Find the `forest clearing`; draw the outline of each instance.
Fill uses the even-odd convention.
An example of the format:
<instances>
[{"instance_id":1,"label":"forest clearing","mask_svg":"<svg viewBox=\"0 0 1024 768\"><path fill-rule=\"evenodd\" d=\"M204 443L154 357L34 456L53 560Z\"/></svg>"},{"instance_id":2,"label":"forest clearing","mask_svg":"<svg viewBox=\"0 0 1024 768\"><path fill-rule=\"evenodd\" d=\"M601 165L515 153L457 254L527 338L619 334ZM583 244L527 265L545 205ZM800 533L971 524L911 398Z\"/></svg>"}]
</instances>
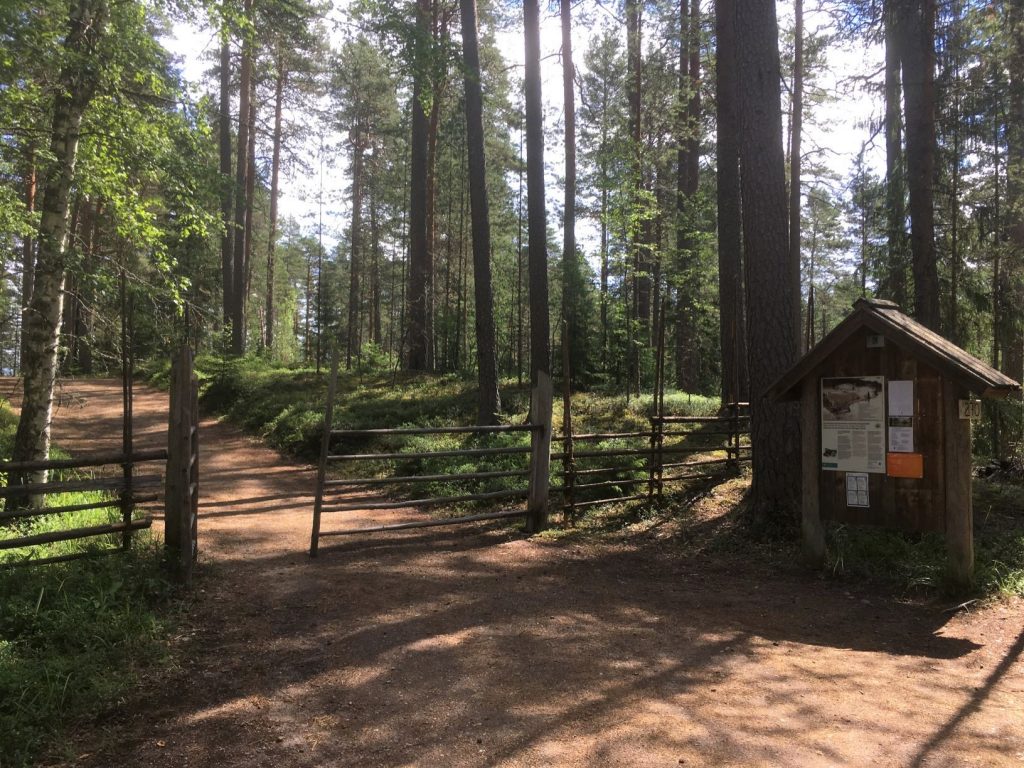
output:
<instances>
[{"instance_id":1,"label":"forest clearing","mask_svg":"<svg viewBox=\"0 0 1024 768\"><path fill-rule=\"evenodd\" d=\"M521 0L3 0L0 18L0 765L131 766L1024 765L1024 4L1019 0Z\"/></svg>"},{"instance_id":2,"label":"forest clearing","mask_svg":"<svg viewBox=\"0 0 1024 768\"><path fill-rule=\"evenodd\" d=\"M684 543L735 505L743 489L727 485L699 502L690 521L646 519L604 537L585 534L525 538L513 528L489 526L401 533L335 545L313 562L306 556L313 475L225 422L206 419L202 514L202 578L171 644L174 664L148 676L119 702L73 725L74 758L67 765L381 766L772 765L1016 766L1024 759L1024 635L1020 597L953 611L948 603L908 599L729 552L694 552ZM54 436L67 448L94 447L96 425L116 426L121 416L118 381L68 381L78 405L58 410ZM166 394L140 388L136 402L141 439L159 446L166 419Z\"/></svg>"}]
</instances>

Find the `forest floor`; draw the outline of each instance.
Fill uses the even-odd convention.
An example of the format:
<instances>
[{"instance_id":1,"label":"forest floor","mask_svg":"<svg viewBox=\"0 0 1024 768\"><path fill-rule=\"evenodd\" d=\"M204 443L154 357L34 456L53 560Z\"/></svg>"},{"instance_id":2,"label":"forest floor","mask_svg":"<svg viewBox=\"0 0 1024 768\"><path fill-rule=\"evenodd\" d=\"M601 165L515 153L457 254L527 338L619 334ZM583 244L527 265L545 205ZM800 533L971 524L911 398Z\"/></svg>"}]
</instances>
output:
<instances>
[{"instance_id":1,"label":"forest floor","mask_svg":"<svg viewBox=\"0 0 1024 768\"><path fill-rule=\"evenodd\" d=\"M1005 599L958 610L948 603L922 602L729 555L687 553L670 529L657 527L610 536L524 536L506 527L480 525L328 541L315 561L308 557L314 475L228 424L206 419L201 428L200 566L192 603L171 648L175 665L149 675L125 701L69 728L76 757L66 764L89 766L578 766L761 765L1018 766L1024 763L1024 600ZM65 381L55 419L55 439L74 455L116 447L120 438L120 388L116 381ZM135 402L137 444L144 448L163 444L167 394L139 387Z\"/></svg>"}]
</instances>

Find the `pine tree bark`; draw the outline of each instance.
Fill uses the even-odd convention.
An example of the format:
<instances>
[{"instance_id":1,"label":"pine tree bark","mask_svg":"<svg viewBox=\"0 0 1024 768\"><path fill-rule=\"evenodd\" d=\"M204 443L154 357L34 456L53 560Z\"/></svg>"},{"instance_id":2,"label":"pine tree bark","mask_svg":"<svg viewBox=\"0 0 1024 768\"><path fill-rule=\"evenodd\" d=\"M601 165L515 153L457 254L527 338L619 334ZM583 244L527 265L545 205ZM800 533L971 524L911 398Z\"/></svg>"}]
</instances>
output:
<instances>
[{"instance_id":1,"label":"pine tree bark","mask_svg":"<svg viewBox=\"0 0 1024 768\"><path fill-rule=\"evenodd\" d=\"M353 358L359 356L360 294L362 235L362 198L364 155L364 139L358 127L352 130L349 137L352 148L352 209L350 239L349 291L347 319L346 346L346 369L351 369Z\"/></svg>"},{"instance_id":2,"label":"pine tree bark","mask_svg":"<svg viewBox=\"0 0 1024 768\"><path fill-rule=\"evenodd\" d=\"M934 227L934 185L936 145L934 69L935 65L935 0L902 0L897 19L900 55L902 66L906 144L907 181L911 227L912 272L914 283L914 316L918 321L935 330L940 327L939 289Z\"/></svg>"},{"instance_id":3,"label":"pine tree bark","mask_svg":"<svg viewBox=\"0 0 1024 768\"><path fill-rule=\"evenodd\" d=\"M799 285L789 257L789 239L779 84L778 30L774 0L747 0L737 6L736 27L740 91L740 150L743 241L746 272L748 349L751 395L753 472L751 512L761 524L793 524L800 490L801 449L798 410L794 404L771 402L766 393L771 384L797 361L800 339L800 308Z\"/></svg>"},{"instance_id":4,"label":"pine tree bark","mask_svg":"<svg viewBox=\"0 0 1024 768\"><path fill-rule=\"evenodd\" d=\"M1009 246L1006 250L1002 266L1005 296L1001 319L1003 343L1002 370L1017 382L1024 381L1024 8L1018 3L1010 3L1008 17L1011 45L1009 56L1009 113L1007 117L1007 168L1006 202L1008 225L1005 239ZM1006 435L1011 440L1021 440L1021 426L1018 424L1016 435Z\"/></svg>"},{"instance_id":5,"label":"pine tree bark","mask_svg":"<svg viewBox=\"0 0 1024 768\"><path fill-rule=\"evenodd\" d=\"M543 152L544 146L540 59L540 27L538 0L524 0L526 144L527 156L528 242L528 279L529 291L531 384L537 384L538 373L550 374L550 331L546 239L546 219Z\"/></svg>"},{"instance_id":6,"label":"pine tree bark","mask_svg":"<svg viewBox=\"0 0 1024 768\"><path fill-rule=\"evenodd\" d=\"M722 365L722 397L724 402L748 401L749 395L746 324L746 301L744 285L739 158L739 101L737 65L736 10L734 0L715 0L717 49L716 70L717 139L716 144L717 185L719 301L719 336Z\"/></svg>"},{"instance_id":7,"label":"pine tree bark","mask_svg":"<svg viewBox=\"0 0 1024 768\"><path fill-rule=\"evenodd\" d=\"M251 100L253 44L250 31L245 31L240 69L239 122L236 150L235 205L232 267L231 346L232 354L240 356L245 352L245 326L246 270L245 265L246 247L246 215L248 208L247 190L249 170L249 117ZM245 0L243 12L246 17L251 17L252 0Z\"/></svg>"},{"instance_id":8,"label":"pine tree bark","mask_svg":"<svg viewBox=\"0 0 1024 768\"><path fill-rule=\"evenodd\" d=\"M467 125L467 145L470 197L471 234L472 238L476 338L479 389L477 423L483 425L497 424L500 411L494 312L492 290L490 224L486 180L485 147L481 77L477 33L476 0L460 0L464 64L465 110Z\"/></svg>"},{"instance_id":9,"label":"pine tree bark","mask_svg":"<svg viewBox=\"0 0 1024 768\"><path fill-rule=\"evenodd\" d=\"M881 297L890 299L907 309L907 288L906 279L909 262L909 242L905 228L906 217L906 183L903 146L902 92L897 18L899 0L883 0L885 50L885 105L884 124L886 155L886 202L888 259L879 282L879 293Z\"/></svg>"},{"instance_id":10,"label":"pine tree bark","mask_svg":"<svg viewBox=\"0 0 1024 768\"><path fill-rule=\"evenodd\" d=\"M582 330L577 319L578 298L576 292L580 279L576 253L576 203L577 181L576 153L575 78L572 43L571 0L560 0L565 160L562 269L563 274L562 299L564 329L563 344L569 344L569 352L563 353L563 360L569 361L568 370L562 373L570 378L570 390L578 373L579 364L583 361L574 360L571 351Z\"/></svg>"},{"instance_id":11,"label":"pine tree bark","mask_svg":"<svg viewBox=\"0 0 1024 768\"><path fill-rule=\"evenodd\" d=\"M428 123L422 100L426 75L424 66L418 66L414 74L412 102L410 178L408 299L408 323L407 338L408 346L407 369L414 371L428 371L429 329L427 323L427 281L429 270L429 259L427 222L428 168ZM429 34L430 0L417 0L417 25L421 38Z\"/></svg>"},{"instance_id":12,"label":"pine tree bark","mask_svg":"<svg viewBox=\"0 0 1024 768\"><path fill-rule=\"evenodd\" d=\"M24 328L25 319L30 301L33 287L36 252L36 238L30 235L25 235L22 246L22 289L21 302L22 328ZM33 213L36 208L37 184L37 171L35 146L28 144L25 153L25 205L27 213ZM20 338L19 361L19 371L24 358L25 346L24 331Z\"/></svg>"},{"instance_id":13,"label":"pine tree bark","mask_svg":"<svg viewBox=\"0 0 1024 768\"><path fill-rule=\"evenodd\" d=\"M232 211L234 183L231 178L232 140L230 99L231 95L231 59L230 34L226 28L221 32L222 38L220 57L220 78L218 128L219 142L219 165L221 188L221 214L223 229L221 241L222 291L222 309L224 326L228 327L231 321L233 302L233 244L234 224L232 218Z\"/></svg>"},{"instance_id":14,"label":"pine tree bark","mask_svg":"<svg viewBox=\"0 0 1024 768\"><path fill-rule=\"evenodd\" d=\"M276 319L275 294L275 272L280 164L281 159L283 97L287 74L283 57L279 52L276 63L273 141L271 176L268 246L267 254L265 316L265 348L269 354L273 355L274 335L274 326Z\"/></svg>"},{"instance_id":15,"label":"pine tree bark","mask_svg":"<svg viewBox=\"0 0 1024 768\"><path fill-rule=\"evenodd\" d=\"M77 0L71 5L67 33L63 45L67 58L58 75L55 89L49 148L53 161L47 168L42 187L41 218L31 300L25 316L23 331L25 346L22 368L24 395L12 453L13 461L43 460L48 456L54 385L57 373L57 361L68 233L69 193L74 182L81 123L98 85L100 64L96 61L96 50L107 30L107 0ZM46 472L30 473L31 480L44 481ZM9 503L15 506L26 503L24 499L12 499Z\"/></svg>"},{"instance_id":16,"label":"pine tree bark","mask_svg":"<svg viewBox=\"0 0 1024 768\"><path fill-rule=\"evenodd\" d=\"M801 251L801 168L802 162L801 151L804 79L803 64L803 0L794 0L794 55L790 135L789 221L789 258L795 271L798 285L800 281Z\"/></svg>"},{"instance_id":17,"label":"pine tree bark","mask_svg":"<svg viewBox=\"0 0 1024 768\"><path fill-rule=\"evenodd\" d=\"M676 305L676 386L684 391L693 392L697 387L697 361L695 356L697 292L699 288L698 261L691 217L691 207L699 188L700 111L700 0L694 0L688 9L686 0L680 0L681 33L678 83L680 111L677 159L677 202L676 245L680 267L680 283Z\"/></svg>"}]
</instances>

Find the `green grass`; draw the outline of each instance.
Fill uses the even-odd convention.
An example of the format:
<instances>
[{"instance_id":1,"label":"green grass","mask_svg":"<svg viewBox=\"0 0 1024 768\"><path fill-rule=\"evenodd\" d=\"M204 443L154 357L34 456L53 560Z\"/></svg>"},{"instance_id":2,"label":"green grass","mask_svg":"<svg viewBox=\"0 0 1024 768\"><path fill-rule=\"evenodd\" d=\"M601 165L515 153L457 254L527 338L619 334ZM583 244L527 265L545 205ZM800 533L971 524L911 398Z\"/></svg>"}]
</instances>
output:
<instances>
[{"instance_id":1,"label":"green grass","mask_svg":"<svg viewBox=\"0 0 1024 768\"><path fill-rule=\"evenodd\" d=\"M962 591L951 582L947 569L946 543L943 534L907 534L864 526L834 525L827 529L829 567L835 575L880 581L907 592L936 592L941 594L962 596ZM975 557L975 581L971 595L986 598L1007 595L1024 596L1024 485L977 478L974 482Z\"/></svg>"},{"instance_id":2,"label":"green grass","mask_svg":"<svg viewBox=\"0 0 1024 768\"><path fill-rule=\"evenodd\" d=\"M140 670L165 658L173 589L164 576L161 547L144 531L134 533L131 552L45 565L14 565L25 560L107 549L120 545L120 537L108 536L0 551L0 694L0 766L27 766L39 752L59 753L65 750L60 731L65 724L94 714L114 704L136 681ZM36 533L100 524L121 519L117 507L27 518L12 525L0 526L0 541ZM9 456L16 419L5 403L0 402L0 455ZM101 500L99 493L74 493L47 497L49 507ZM53 479L82 476L64 472Z\"/></svg>"}]
</instances>

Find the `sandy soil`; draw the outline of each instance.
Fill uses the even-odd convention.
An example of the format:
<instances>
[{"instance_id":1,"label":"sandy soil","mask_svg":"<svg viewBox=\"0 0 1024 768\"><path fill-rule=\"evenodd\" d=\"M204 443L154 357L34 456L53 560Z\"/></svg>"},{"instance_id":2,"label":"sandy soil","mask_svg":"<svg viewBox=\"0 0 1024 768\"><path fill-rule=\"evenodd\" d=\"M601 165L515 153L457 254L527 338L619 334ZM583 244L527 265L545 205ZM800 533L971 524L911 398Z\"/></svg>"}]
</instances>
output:
<instances>
[{"instance_id":1,"label":"sandy soil","mask_svg":"<svg viewBox=\"0 0 1024 768\"><path fill-rule=\"evenodd\" d=\"M679 765L864 766L1024 766L1024 603L1006 600L971 612L913 604L809 575L773 572L729 560L681 555L670 539L642 536L614 544L533 540L486 525L329 541L317 560L307 557L314 480L310 468L296 466L230 426L206 419L202 426L201 568L186 625L173 644L177 667L145 681L126 701L76 728L77 766L662 766ZM78 454L113 447L119 438L120 394L115 382L65 382L55 429L57 440ZM140 388L136 401L139 443L161 445L167 396Z\"/></svg>"}]
</instances>

